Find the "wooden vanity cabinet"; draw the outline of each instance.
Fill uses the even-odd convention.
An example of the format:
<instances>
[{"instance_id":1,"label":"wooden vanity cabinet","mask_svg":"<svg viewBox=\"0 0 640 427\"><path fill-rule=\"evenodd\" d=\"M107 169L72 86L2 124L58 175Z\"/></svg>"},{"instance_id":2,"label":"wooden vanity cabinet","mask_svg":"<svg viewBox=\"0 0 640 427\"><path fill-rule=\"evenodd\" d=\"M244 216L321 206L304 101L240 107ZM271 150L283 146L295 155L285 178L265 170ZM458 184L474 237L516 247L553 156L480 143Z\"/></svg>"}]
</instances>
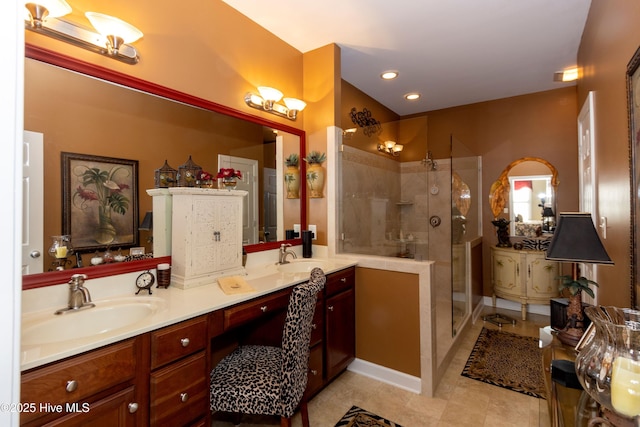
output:
<instances>
[{"instance_id":1,"label":"wooden vanity cabinet","mask_svg":"<svg viewBox=\"0 0 640 427\"><path fill-rule=\"evenodd\" d=\"M497 297L521 303L522 320L526 320L528 304L538 304L549 305L551 299L559 296L559 284L558 280L559 270L559 263L545 260L546 251L518 250L511 248L505 248L491 247L491 275L493 287L493 304L495 308Z\"/></svg>"},{"instance_id":2,"label":"wooden vanity cabinet","mask_svg":"<svg viewBox=\"0 0 640 427\"><path fill-rule=\"evenodd\" d=\"M284 319L292 287L216 311L47 365L23 372L21 403L61 405L67 412L40 411L35 413L26 412L22 414L21 425L28 426L60 425L71 426L210 426L209 397L209 379L213 360L212 351L232 350L239 336L246 338L259 336L268 341L281 340ZM328 274L325 288L318 296L311 334L308 385L307 392L309 397L313 396L344 370L355 357L355 267ZM212 342L229 343L228 348L212 348Z\"/></svg>"},{"instance_id":3,"label":"wooden vanity cabinet","mask_svg":"<svg viewBox=\"0 0 640 427\"><path fill-rule=\"evenodd\" d=\"M62 425L123 426L142 426L146 424L146 389L137 385L144 382L145 367L144 358L145 352L144 337L140 336L113 344L102 348L65 359L61 361L23 372L21 379L21 404L34 404L35 411L25 411L21 414L20 423L25 426Z\"/></svg>"},{"instance_id":4,"label":"wooden vanity cabinet","mask_svg":"<svg viewBox=\"0 0 640 427\"><path fill-rule=\"evenodd\" d=\"M308 366L308 375L307 392L309 396L315 395L324 385L323 349L324 337L324 303L320 293L314 314L310 343L310 352Z\"/></svg>"},{"instance_id":5,"label":"wooden vanity cabinet","mask_svg":"<svg viewBox=\"0 0 640 427\"><path fill-rule=\"evenodd\" d=\"M208 419L209 394L208 317L205 315L151 332L150 415L150 426L185 426Z\"/></svg>"},{"instance_id":6,"label":"wooden vanity cabinet","mask_svg":"<svg viewBox=\"0 0 640 427\"><path fill-rule=\"evenodd\" d=\"M325 335L324 339L325 351L324 373L325 383L330 381L342 372L355 359L355 268L350 268L328 275L325 290Z\"/></svg>"}]
</instances>

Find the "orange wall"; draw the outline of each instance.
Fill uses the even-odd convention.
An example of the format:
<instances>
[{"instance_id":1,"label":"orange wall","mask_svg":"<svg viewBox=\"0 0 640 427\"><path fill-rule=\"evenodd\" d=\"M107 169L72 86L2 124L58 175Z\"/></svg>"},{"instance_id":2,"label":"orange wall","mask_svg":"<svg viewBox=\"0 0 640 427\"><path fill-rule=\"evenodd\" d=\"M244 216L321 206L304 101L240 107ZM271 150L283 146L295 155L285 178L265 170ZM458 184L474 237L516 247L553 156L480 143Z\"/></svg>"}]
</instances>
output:
<instances>
[{"instance_id":1,"label":"orange wall","mask_svg":"<svg viewBox=\"0 0 640 427\"><path fill-rule=\"evenodd\" d=\"M206 99L254 115L258 115L302 129L304 114L295 122L252 109L244 103L243 97L246 92L255 90L258 85L275 86L287 96L303 98L302 53L275 36L220 0L184 0L174 7L159 7L158 2L150 0L113 0L106 2L99 0L68 0L73 12L64 18L91 27L84 15L86 11L91 10L116 16L138 27L145 35L134 44L141 58L137 65L128 65L29 31L25 32L25 41L92 63L129 75Z\"/></svg>"},{"instance_id":2,"label":"orange wall","mask_svg":"<svg viewBox=\"0 0 640 427\"><path fill-rule=\"evenodd\" d=\"M606 0L592 0L591 6L578 55L578 64L582 71L578 84L578 105L582 106L590 90L595 92L595 123L597 192L598 196L597 217L606 216L608 221L607 238L603 242L615 265L598 267L599 304L627 307L630 303L630 201L629 142L627 112L626 68L629 61L640 44L640 26L637 21L640 14L640 3L633 0L610 1Z\"/></svg>"},{"instance_id":3,"label":"orange wall","mask_svg":"<svg viewBox=\"0 0 640 427\"><path fill-rule=\"evenodd\" d=\"M340 49L336 44L331 44L305 53L303 62L304 66L304 98L309 105L302 113L306 115L305 126L307 146L307 151L327 152L327 127L335 125L338 119L338 108L340 97ZM317 239L314 243L320 245L327 245L327 192L326 163L324 163L325 175L324 198L307 198L307 223L317 227Z\"/></svg>"},{"instance_id":4,"label":"orange wall","mask_svg":"<svg viewBox=\"0 0 640 427\"><path fill-rule=\"evenodd\" d=\"M419 297L418 275L402 273L366 268L356 268L356 358L383 366L418 377L421 377L420 362Z\"/></svg>"}]
</instances>

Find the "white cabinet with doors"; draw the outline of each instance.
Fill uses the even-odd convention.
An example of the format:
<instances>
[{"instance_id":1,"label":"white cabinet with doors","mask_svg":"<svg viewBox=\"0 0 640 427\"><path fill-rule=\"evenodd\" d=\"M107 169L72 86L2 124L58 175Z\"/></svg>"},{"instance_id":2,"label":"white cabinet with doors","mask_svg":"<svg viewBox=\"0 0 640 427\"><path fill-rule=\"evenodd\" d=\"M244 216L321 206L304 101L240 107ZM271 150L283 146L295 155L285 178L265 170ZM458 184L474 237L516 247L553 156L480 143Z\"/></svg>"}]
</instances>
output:
<instances>
[{"instance_id":1,"label":"white cabinet with doors","mask_svg":"<svg viewBox=\"0 0 640 427\"><path fill-rule=\"evenodd\" d=\"M521 303L522 319L526 320L528 304L539 304L550 305L550 299L559 296L559 264L545 259L545 251L525 250L518 250L510 248L491 247L491 276L493 288L493 305L496 306L496 297Z\"/></svg>"},{"instance_id":2,"label":"white cabinet with doors","mask_svg":"<svg viewBox=\"0 0 640 427\"><path fill-rule=\"evenodd\" d=\"M168 189L172 198L171 231L172 265L171 284L184 289L210 283L218 277L244 273L242 262L242 228L243 198L247 195L246 191L178 187Z\"/></svg>"}]
</instances>

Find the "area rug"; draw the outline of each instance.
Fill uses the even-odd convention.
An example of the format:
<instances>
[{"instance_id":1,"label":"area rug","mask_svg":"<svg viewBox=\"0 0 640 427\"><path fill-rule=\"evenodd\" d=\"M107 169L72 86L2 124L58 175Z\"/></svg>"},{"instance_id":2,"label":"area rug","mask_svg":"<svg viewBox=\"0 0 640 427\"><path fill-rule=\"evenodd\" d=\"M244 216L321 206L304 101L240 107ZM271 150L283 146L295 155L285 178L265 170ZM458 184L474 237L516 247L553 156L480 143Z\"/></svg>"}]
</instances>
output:
<instances>
[{"instance_id":1,"label":"area rug","mask_svg":"<svg viewBox=\"0 0 640 427\"><path fill-rule=\"evenodd\" d=\"M480 381L502 387L538 398L546 399L546 395L542 370L542 349L539 348L538 339L533 337L527 337L503 331L483 328L476 342L464 369L461 375Z\"/></svg>"},{"instance_id":2,"label":"area rug","mask_svg":"<svg viewBox=\"0 0 640 427\"><path fill-rule=\"evenodd\" d=\"M403 427L402 426L377 415L360 408L356 406L352 406L350 409L335 426L336 427Z\"/></svg>"}]
</instances>

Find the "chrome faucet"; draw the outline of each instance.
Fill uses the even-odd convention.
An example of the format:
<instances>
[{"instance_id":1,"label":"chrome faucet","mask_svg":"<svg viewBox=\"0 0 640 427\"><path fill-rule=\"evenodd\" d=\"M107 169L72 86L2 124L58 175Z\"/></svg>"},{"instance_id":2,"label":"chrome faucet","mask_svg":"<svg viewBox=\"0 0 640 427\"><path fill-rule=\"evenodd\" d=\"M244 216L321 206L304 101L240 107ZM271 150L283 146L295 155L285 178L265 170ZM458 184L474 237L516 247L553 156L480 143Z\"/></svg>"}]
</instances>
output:
<instances>
[{"instance_id":1,"label":"chrome faucet","mask_svg":"<svg viewBox=\"0 0 640 427\"><path fill-rule=\"evenodd\" d=\"M87 275L83 274L74 274L68 283L69 285L68 306L55 312L56 315L63 314L83 309L95 307L91 300L90 294L88 290L84 285L84 281L87 279Z\"/></svg>"},{"instance_id":2,"label":"chrome faucet","mask_svg":"<svg viewBox=\"0 0 640 427\"><path fill-rule=\"evenodd\" d=\"M291 247L291 244L286 243L288 244L281 244L279 251L279 259L278 264L285 264L290 262L286 260L287 256L288 255L292 255L293 260L294 259L298 259L296 253L291 250L287 249L287 247Z\"/></svg>"}]
</instances>

